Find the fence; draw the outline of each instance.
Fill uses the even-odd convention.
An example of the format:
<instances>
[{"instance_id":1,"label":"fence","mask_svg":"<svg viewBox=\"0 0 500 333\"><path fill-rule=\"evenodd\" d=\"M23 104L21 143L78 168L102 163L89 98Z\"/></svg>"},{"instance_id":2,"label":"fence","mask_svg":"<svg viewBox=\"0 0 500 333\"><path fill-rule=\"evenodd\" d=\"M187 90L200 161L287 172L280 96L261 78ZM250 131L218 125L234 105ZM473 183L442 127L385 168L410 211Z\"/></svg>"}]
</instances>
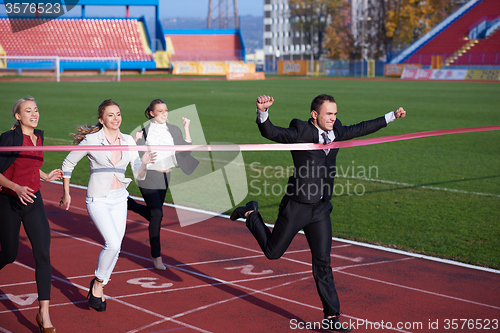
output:
<instances>
[{"instance_id":1,"label":"fence","mask_svg":"<svg viewBox=\"0 0 500 333\"><path fill-rule=\"evenodd\" d=\"M306 65L307 71L307 75L318 75L350 77L368 77L368 62L359 60L354 61L332 60L325 60L315 61L312 63L308 60L301 61L287 60L284 62L295 63L303 62L308 64ZM384 76L384 68L385 62L379 60L375 61L371 60L374 64L373 68L375 72L375 76ZM267 59L265 64L268 72L274 73L278 73L278 66L273 66L273 60ZM289 65L290 68L295 66Z\"/></svg>"},{"instance_id":2,"label":"fence","mask_svg":"<svg viewBox=\"0 0 500 333\"><path fill-rule=\"evenodd\" d=\"M171 61L235 61L244 60L244 54L242 50L234 49L228 49L226 50L175 50L171 57Z\"/></svg>"},{"instance_id":3,"label":"fence","mask_svg":"<svg viewBox=\"0 0 500 333\"><path fill-rule=\"evenodd\" d=\"M496 66L500 65L500 52L467 52L459 57L452 63L449 65L468 65L487 66L489 65ZM432 56L442 56L443 60L445 61L449 58L454 56L454 53L442 53L438 54L425 53L421 54L416 54L411 56L403 62L406 63L417 63L421 64L425 66L431 66Z\"/></svg>"},{"instance_id":4,"label":"fence","mask_svg":"<svg viewBox=\"0 0 500 333\"><path fill-rule=\"evenodd\" d=\"M60 82L61 72L67 69L95 69L103 71L106 70L113 70L116 74L116 80L121 81L121 59L118 57L70 57L48 56L14 56L0 55L1 70L14 70L20 73L24 70L35 70L48 71L54 74L56 82Z\"/></svg>"}]
</instances>

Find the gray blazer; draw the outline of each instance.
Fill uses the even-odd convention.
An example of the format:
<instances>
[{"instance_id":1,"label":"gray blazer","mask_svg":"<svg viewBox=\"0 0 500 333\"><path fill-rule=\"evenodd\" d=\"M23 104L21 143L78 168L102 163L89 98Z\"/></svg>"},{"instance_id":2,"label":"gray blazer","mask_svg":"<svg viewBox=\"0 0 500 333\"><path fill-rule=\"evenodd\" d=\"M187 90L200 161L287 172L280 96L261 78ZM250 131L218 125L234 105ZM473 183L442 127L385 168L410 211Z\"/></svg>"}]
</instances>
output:
<instances>
[{"instance_id":1,"label":"gray blazer","mask_svg":"<svg viewBox=\"0 0 500 333\"><path fill-rule=\"evenodd\" d=\"M125 171L129 163L135 176L138 180L144 180L138 177L138 171L142 163L137 151L131 151L123 150L121 159L115 166L112 162L112 151L73 151L68 154L62 164L62 169L64 173L64 178L71 178L72 171L76 165L84 156L88 157L90 169L90 176L87 191L87 197L104 197L108 195L114 175L127 186L132 180L129 178L125 178ZM103 129L95 133L86 135L79 145L109 145L105 137ZM130 135L122 134L125 140L124 144L129 145L136 145L135 141Z\"/></svg>"}]
</instances>

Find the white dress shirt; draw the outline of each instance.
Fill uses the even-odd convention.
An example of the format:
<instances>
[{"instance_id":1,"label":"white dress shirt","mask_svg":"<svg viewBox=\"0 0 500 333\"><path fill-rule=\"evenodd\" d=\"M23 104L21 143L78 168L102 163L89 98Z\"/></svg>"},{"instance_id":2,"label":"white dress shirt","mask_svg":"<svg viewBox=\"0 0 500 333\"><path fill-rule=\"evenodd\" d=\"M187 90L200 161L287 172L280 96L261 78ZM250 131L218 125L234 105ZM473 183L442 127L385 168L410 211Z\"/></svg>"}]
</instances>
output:
<instances>
[{"instance_id":1,"label":"white dress shirt","mask_svg":"<svg viewBox=\"0 0 500 333\"><path fill-rule=\"evenodd\" d=\"M146 145L174 145L174 141L172 136L168 128L166 123L162 124L158 124L151 121L147 135ZM174 151L158 151L156 161L147 165L148 170L164 171L178 166Z\"/></svg>"}]
</instances>

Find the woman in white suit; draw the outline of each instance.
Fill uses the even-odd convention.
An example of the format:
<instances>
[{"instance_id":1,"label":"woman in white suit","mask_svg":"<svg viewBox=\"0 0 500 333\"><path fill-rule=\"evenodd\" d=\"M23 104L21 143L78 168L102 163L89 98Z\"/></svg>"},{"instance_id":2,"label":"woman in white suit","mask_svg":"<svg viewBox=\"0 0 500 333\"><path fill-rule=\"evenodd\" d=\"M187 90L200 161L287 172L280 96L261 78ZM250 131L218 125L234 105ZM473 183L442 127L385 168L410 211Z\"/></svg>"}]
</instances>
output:
<instances>
[{"instance_id":1,"label":"woman in white suit","mask_svg":"<svg viewBox=\"0 0 500 333\"><path fill-rule=\"evenodd\" d=\"M103 288L108 282L118 258L126 226L128 192L126 188L132 179L125 178L125 172L128 163L132 167L133 175L139 180L144 179L146 174L146 165L154 160L156 154L147 152L141 160L137 151L119 150L108 151L71 151L61 165L64 173L63 184L63 194L60 205L68 210L71 202L70 189L70 180L73 169L84 156L88 157L90 168L90 177L87 191L86 204L88 213L103 238L105 243L99 255L95 272L95 278L91 281L88 295L89 301L89 306L98 311L106 311L106 303L103 292ZM131 136L121 133L119 129L122 119L119 105L111 100L106 100L98 107L98 123L93 126L78 126L78 133L74 134L75 139L74 143L81 145L101 145L105 146L130 145L135 145L135 141Z\"/></svg>"}]
</instances>

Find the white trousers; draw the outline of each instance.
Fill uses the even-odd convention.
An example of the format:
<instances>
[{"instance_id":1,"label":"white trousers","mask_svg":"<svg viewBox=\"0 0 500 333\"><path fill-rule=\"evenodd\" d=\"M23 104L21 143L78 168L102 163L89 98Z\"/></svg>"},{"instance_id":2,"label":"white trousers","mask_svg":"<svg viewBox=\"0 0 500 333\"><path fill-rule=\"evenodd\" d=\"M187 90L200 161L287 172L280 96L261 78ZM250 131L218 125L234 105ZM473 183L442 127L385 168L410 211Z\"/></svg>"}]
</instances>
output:
<instances>
[{"instance_id":1,"label":"white trousers","mask_svg":"<svg viewBox=\"0 0 500 333\"><path fill-rule=\"evenodd\" d=\"M122 240L124 236L126 228L127 208L127 202L128 192L124 187L123 189L111 190L106 197L86 197L86 204L88 214L104 239L104 245L99 255L95 275L99 279L104 281L103 284L106 285L109 281L112 272L118 259L121 247Z\"/></svg>"}]
</instances>

